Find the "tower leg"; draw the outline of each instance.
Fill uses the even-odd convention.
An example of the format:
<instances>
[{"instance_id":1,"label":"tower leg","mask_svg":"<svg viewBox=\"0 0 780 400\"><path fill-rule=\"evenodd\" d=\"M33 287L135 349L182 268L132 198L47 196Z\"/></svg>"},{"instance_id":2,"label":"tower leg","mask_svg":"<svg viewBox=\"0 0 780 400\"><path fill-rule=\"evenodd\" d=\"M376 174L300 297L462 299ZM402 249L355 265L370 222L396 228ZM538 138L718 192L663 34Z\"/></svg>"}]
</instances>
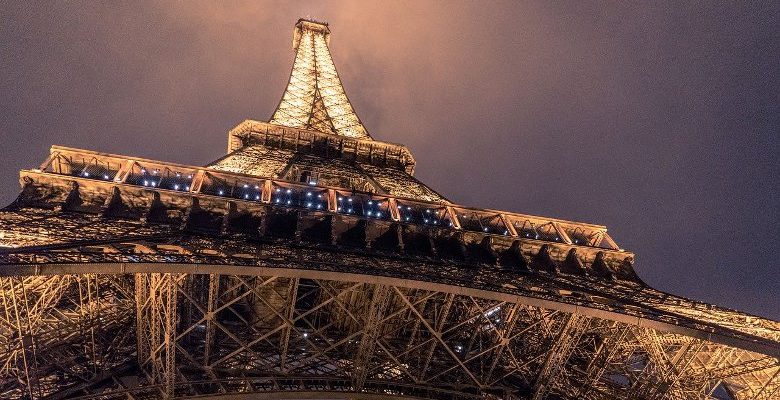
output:
<instances>
[{"instance_id":1,"label":"tower leg","mask_svg":"<svg viewBox=\"0 0 780 400\"><path fill-rule=\"evenodd\" d=\"M138 358L139 364L144 371L151 384L159 385L161 394L165 398L173 398L176 373L176 347L175 343L178 320L177 298L179 289L186 275L171 273L151 273L149 274L136 274L135 279L136 285Z\"/></svg>"}]
</instances>

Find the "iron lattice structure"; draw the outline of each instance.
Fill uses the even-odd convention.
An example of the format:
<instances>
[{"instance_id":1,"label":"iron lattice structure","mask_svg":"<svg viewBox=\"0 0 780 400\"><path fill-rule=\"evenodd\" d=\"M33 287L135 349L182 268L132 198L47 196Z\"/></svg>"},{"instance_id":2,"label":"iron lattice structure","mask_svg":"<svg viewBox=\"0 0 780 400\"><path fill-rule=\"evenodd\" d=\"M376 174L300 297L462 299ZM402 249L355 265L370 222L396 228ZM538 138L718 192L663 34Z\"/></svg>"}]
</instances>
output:
<instances>
[{"instance_id":1,"label":"iron lattice structure","mask_svg":"<svg viewBox=\"0 0 780 400\"><path fill-rule=\"evenodd\" d=\"M327 25L301 19L294 30L296 55L291 79L271 122L246 121L228 133L228 155L203 168L55 146L41 168L21 171L22 192L15 202L0 212L0 397L14 399L137 399L209 396L248 398L624 399L777 399L780 392L780 323L664 293L643 284L633 269L633 254L617 246L604 226L456 205L414 178L414 158L405 146L372 140L348 103L329 54Z\"/></svg>"}]
</instances>

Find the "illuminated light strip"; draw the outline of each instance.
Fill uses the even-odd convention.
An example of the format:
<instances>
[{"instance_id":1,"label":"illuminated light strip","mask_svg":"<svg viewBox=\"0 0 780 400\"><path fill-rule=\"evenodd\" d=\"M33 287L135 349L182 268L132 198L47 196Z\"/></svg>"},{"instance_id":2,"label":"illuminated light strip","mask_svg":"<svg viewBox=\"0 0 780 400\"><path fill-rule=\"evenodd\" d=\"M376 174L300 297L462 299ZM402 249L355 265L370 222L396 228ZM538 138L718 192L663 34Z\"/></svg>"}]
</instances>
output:
<instances>
[{"instance_id":1,"label":"illuminated light strip","mask_svg":"<svg viewBox=\"0 0 780 400\"><path fill-rule=\"evenodd\" d=\"M341 214L337 211L338 203L338 192L343 192L344 188L306 185L280 180L259 178L250 175L225 172L221 171L217 172L203 168L190 166L185 168L197 169L193 185L189 192L185 192L156 187L152 190L160 190L178 193L188 193L192 195L225 199L232 201L251 203L261 202L267 204L271 204L271 190L262 190L262 194L260 199L253 198L247 199L201 193L198 178L204 179L206 174L213 174L228 178L251 180L255 184L262 189L273 187L299 188L305 190L318 190L326 192L327 207L320 211ZM462 207L455 205L446 205L445 207L453 223L452 227L442 226L446 229L459 230L463 229L456 210L490 215L503 221L510 221L518 219L525 219L565 224L569 226L576 226L606 235L606 229L598 226L589 227L585 225L567 221L550 220L543 218L492 210ZM83 180L100 184L119 185L139 188L144 186L128 183L121 183L52 172L44 172L36 170L21 171L28 174L49 175L59 177L64 176L74 179ZM414 199L401 198L385 195L379 195L383 201L399 200L405 203L417 204L424 207L441 208L443 204ZM626 253L616 245L612 249L590 245L586 243L561 243L575 246ZM496 233L481 233L523 239L529 239L509 230L506 234ZM363 196L376 197L373 193L358 193ZM390 220L405 223L392 217L392 210ZM163 163L155 162L155 164L166 165ZM552 243L560 243L558 242L548 241Z\"/></svg>"}]
</instances>

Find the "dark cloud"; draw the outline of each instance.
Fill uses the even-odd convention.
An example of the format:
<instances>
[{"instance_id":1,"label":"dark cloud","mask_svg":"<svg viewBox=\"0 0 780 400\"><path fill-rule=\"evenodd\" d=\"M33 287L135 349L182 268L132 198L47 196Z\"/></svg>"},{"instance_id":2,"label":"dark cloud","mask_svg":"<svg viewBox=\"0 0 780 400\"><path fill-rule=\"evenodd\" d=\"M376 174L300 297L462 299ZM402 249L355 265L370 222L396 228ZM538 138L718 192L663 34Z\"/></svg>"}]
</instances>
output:
<instances>
[{"instance_id":1,"label":"dark cloud","mask_svg":"<svg viewBox=\"0 0 780 400\"><path fill-rule=\"evenodd\" d=\"M294 20L305 15L330 21L333 32L331 47L350 99L375 138L408 144L418 158L418 177L459 203L606 224L620 245L637 253L638 272L652 285L674 293L780 319L780 274L778 270L778 134L779 8L777 3L717 3L646 4L559 2L518 3L448 2L189 2L145 3L135 2L3 2L0 6L0 123L2 203L9 203L18 191L17 170L38 165L52 143L200 165L224 154L227 130L245 118L268 119L281 95L292 60L291 37Z\"/></svg>"}]
</instances>

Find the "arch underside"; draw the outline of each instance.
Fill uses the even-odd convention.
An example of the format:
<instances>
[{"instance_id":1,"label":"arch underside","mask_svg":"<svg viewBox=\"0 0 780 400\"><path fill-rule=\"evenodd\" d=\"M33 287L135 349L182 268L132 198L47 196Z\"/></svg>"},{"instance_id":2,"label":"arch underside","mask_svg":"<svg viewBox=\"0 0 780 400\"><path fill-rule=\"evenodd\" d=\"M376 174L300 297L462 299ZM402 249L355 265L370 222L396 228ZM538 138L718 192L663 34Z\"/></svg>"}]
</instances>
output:
<instances>
[{"instance_id":1,"label":"arch underside","mask_svg":"<svg viewBox=\"0 0 780 400\"><path fill-rule=\"evenodd\" d=\"M662 293L637 281L566 272L540 250L514 259L484 257L485 247L470 247L462 259L444 257L443 247L435 254L381 249L376 241L346 241L353 229L333 238L333 230L326 230L325 240L313 240L304 215L286 225L269 224L263 235L203 232L198 229L107 218L91 214L22 209L5 212L1 241L8 247L0 249L0 398L134 398L187 397L217 394L297 392L362 393L427 398L505 398L509 399L604 398L772 398L780 385L779 349L773 322Z\"/></svg>"},{"instance_id":2,"label":"arch underside","mask_svg":"<svg viewBox=\"0 0 780 400\"><path fill-rule=\"evenodd\" d=\"M773 397L780 383L777 358L700 338L669 332L561 306L542 307L527 297L414 280L317 270L274 268L236 268L216 265L200 265L185 273L182 265L145 263L129 265L87 263L79 265L84 273L61 273L76 265L39 265L39 275L2 277L2 300L0 398L44 397L58 392L61 397L128 398L190 397L215 394L320 392L352 399L355 393L404 396L414 398L642 398L711 398L718 394L740 399Z\"/></svg>"}]
</instances>

